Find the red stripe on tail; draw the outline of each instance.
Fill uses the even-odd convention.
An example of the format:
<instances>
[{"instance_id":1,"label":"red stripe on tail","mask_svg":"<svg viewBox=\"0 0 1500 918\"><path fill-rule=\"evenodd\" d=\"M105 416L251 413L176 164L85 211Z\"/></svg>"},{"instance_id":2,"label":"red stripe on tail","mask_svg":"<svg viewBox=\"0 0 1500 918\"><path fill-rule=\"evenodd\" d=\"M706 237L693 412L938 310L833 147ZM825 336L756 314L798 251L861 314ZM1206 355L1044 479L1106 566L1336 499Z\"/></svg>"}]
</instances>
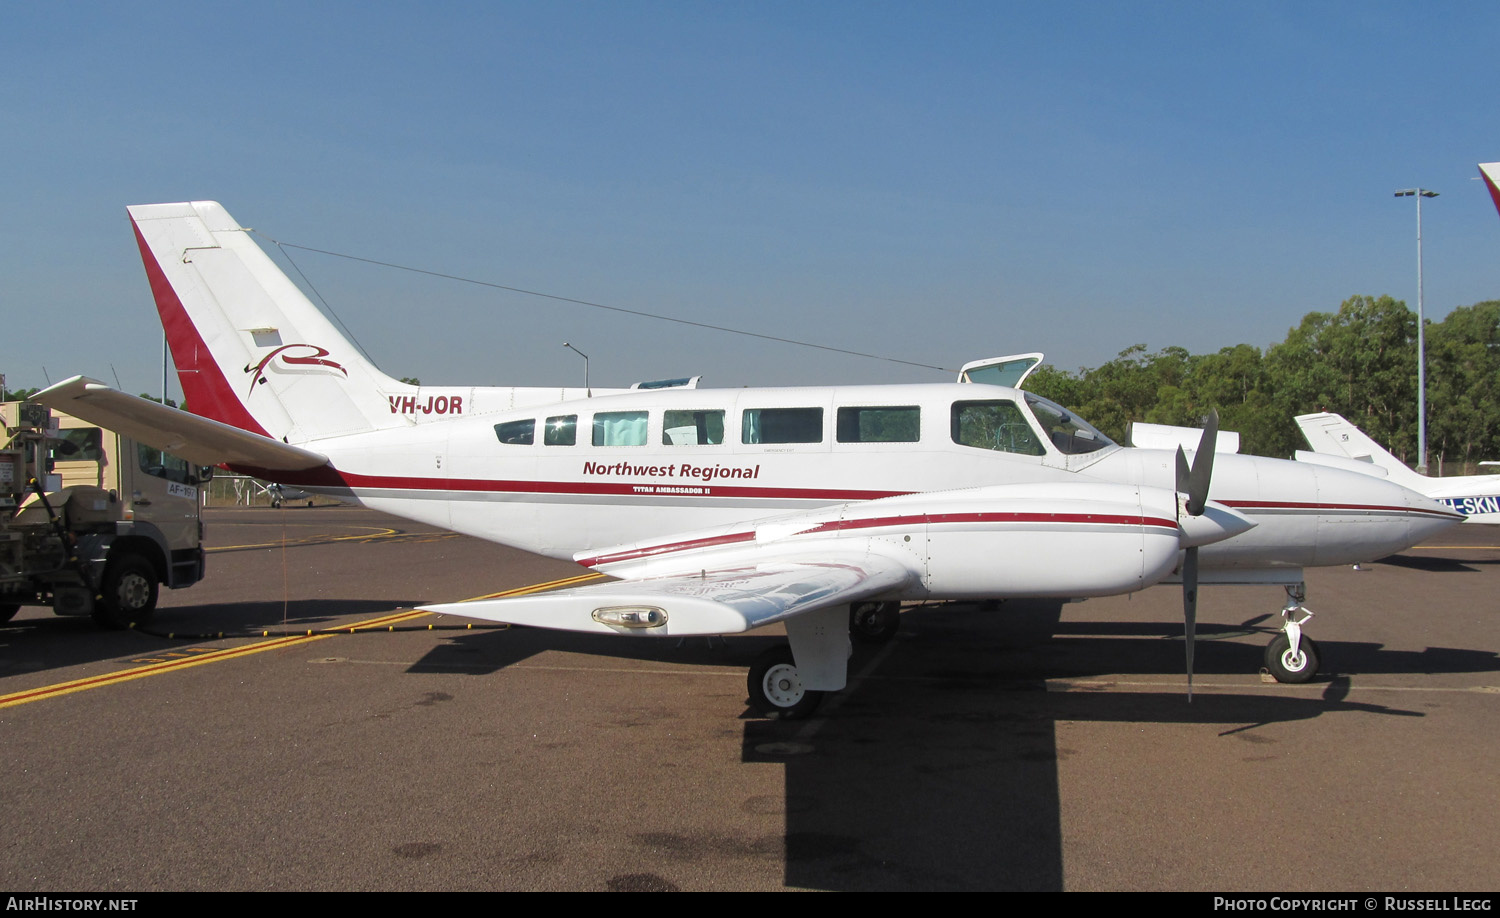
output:
<instances>
[{"instance_id":1,"label":"red stripe on tail","mask_svg":"<svg viewBox=\"0 0 1500 918\"><path fill-rule=\"evenodd\" d=\"M186 406L192 413L265 436L270 436L247 410L230 386L139 229L132 218L132 224L148 278L183 390Z\"/></svg>"}]
</instances>

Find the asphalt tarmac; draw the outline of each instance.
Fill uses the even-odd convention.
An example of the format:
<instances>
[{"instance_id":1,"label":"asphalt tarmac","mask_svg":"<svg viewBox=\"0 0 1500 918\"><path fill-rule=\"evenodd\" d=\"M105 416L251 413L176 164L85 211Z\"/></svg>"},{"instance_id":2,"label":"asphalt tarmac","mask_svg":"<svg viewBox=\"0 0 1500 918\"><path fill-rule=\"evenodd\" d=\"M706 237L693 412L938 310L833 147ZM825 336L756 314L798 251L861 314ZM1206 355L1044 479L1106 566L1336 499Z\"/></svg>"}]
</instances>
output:
<instances>
[{"instance_id":1,"label":"asphalt tarmac","mask_svg":"<svg viewBox=\"0 0 1500 918\"><path fill-rule=\"evenodd\" d=\"M745 670L777 632L708 641L610 638L490 627L403 610L578 577L583 569L353 508L207 511L211 573L199 586L165 593L151 633L114 632L31 608L0 629L0 812L4 813L0 889L19 891L298 890L915 890L1492 891L1500 887L1500 530L1470 525L1374 565L1308 571L1308 603L1325 670L1304 687L1263 683L1258 669L1285 597L1277 587L1205 587L1201 597L1194 701L1186 700L1179 587L1086 602L940 606L906 611L894 642L856 648L849 687L803 723L760 720L746 708Z\"/></svg>"}]
</instances>

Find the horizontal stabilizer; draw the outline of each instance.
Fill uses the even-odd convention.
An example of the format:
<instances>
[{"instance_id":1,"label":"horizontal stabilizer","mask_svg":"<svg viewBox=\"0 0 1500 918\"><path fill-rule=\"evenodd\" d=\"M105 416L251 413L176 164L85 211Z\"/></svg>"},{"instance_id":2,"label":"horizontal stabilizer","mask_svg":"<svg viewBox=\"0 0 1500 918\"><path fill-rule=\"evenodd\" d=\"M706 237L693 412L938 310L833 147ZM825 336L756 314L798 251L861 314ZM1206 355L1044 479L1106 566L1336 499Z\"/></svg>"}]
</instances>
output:
<instances>
[{"instance_id":1,"label":"horizontal stabilizer","mask_svg":"<svg viewBox=\"0 0 1500 918\"><path fill-rule=\"evenodd\" d=\"M80 375L36 393L32 400L165 451L195 465L236 465L268 470L306 470L328 464L325 455L294 446L114 389L106 384Z\"/></svg>"},{"instance_id":2,"label":"horizontal stabilizer","mask_svg":"<svg viewBox=\"0 0 1500 918\"><path fill-rule=\"evenodd\" d=\"M1342 469L1382 478L1388 477L1387 470L1368 459L1357 459L1336 455L1303 450L1295 450L1293 457L1295 461Z\"/></svg>"},{"instance_id":3,"label":"horizontal stabilizer","mask_svg":"<svg viewBox=\"0 0 1500 918\"><path fill-rule=\"evenodd\" d=\"M664 636L710 635L742 632L812 610L855 601L901 589L913 576L900 562L877 555L866 554L846 559L825 556L816 561L775 563L739 569L705 571L689 575L599 584L528 596L420 607L425 611L523 625L573 631Z\"/></svg>"},{"instance_id":4,"label":"horizontal stabilizer","mask_svg":"<svg viewBox=\"0 0 1500 918\"><path fill-rule=\"evenodd\" d=\"M1196 450L1203 435L1202 429L1138 422L1130 424L1128 439L1131 446L1138 448L1175 450L1180 447L1189 452ZM1232 431L1219 431L1215 441L1215 453L1238 454L1240 446L1240 434Z\"/></svg>"}]
</instances>

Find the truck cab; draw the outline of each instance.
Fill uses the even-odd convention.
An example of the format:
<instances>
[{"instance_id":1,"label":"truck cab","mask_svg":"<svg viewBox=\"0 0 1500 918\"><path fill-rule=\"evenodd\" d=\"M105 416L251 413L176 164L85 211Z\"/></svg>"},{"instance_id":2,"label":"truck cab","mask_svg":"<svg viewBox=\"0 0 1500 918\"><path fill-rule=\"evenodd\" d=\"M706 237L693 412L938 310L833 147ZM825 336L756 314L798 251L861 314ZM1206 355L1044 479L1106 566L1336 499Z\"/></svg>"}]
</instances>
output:
<instances>
[{"instance_id":1,"label":"truck cab","mask_svg":"<svg viewBox=\"0 0 1500 918\"><path fill-rule=\"evenodd\" d=\"M9 620L22 605L50 605L60 615L90 615L103 627L122 628L145 624L154 610L161 585L176 589L194 584L204 576L200 489L213 473L113 432L32 403L11 402L0 406L5 431L0 442L0 621Z\"/></svg>"}]
</instances>

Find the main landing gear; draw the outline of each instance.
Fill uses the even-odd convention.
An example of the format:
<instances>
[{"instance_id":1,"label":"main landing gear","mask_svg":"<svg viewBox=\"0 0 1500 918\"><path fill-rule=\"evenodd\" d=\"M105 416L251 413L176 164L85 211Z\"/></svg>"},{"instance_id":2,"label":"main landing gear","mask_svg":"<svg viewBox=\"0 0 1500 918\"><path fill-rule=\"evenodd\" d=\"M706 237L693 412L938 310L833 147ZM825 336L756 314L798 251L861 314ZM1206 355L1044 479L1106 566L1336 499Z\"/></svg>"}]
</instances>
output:
<instances>
[{"instance_id":1,"label":"main landing gear","mask_svg":"<svg viewBox=\"0 0 1500 918\"><path fill-rule=\"evenodd\" d=\"M889 636L895 632L885 612L886 604L859 604L855 606L833 606L794 616L786 621L789 644L774 647L762 654L748 672L747 685L750 707L764 716L785 719L805 718L815 711L826 693L843 689L847 681L847 663L852 651L850 635L862 630L869 634ZM899 605L892 604L894 613L899 613Z\"/></svg>"},{"instance_id":2,"label":"main landing gear","mask_svg":"<svg viewBox=\"0 0 1500 918\"><path fill-rule=\"evenodd\" d=\"M1287 585L1288 605L1282 610L1283 630L1268 645L1265 655L1265 668L1279 683L1300 684L1310 681L1319 671L1320 658L1316 642L1302 634L1303 626L1313 617L1313 613L1301 604L1305 597L1305 585Z\"/></svg>"},{"instance_id":3,"label":"main landing gear","mask_svg":"<svg viewBox=\"0 0 1500 918\"><path fill-rule=\"evenodd\" d=\"M751 706L763 715L783 719L800 719L811 715L821 703L824 692L806 689L803 684L789 645L777 645L761 654L749 671L747 685Z\"/></svg>"}]
</instances>

